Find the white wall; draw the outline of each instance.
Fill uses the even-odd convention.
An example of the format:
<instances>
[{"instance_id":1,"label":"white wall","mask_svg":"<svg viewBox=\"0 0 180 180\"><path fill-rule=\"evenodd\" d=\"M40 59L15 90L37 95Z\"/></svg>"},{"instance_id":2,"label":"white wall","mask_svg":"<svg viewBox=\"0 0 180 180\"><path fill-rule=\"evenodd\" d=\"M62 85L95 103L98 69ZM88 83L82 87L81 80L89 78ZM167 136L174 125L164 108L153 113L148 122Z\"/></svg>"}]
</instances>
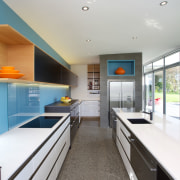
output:
<instances>
[{"instance_id":1,"label":"white wall","mask_svg":"<svg viewBox=\"0 0 180 180\"><path fill-rule=\"evenodd\" d=\"M76 87L71 87L71 98L75 99L84 100L98 100L100 99L100 95L98 94L89 94L87 83L87 64L85 65L71 65L71 71L75 73L78 77L78 86Z\"/></svg>"}]
</instances>

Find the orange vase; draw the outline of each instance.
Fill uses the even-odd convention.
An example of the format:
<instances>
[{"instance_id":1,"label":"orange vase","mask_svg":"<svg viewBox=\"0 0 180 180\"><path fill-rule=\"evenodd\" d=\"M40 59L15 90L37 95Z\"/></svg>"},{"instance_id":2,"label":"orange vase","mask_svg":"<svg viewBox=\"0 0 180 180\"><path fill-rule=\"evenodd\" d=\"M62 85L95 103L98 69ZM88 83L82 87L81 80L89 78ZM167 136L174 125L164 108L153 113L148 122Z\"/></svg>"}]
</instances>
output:
<instances>
[{"instance_id":1,"label":"orange vase","mask_svg":"<svg viewBox=\"0 0 180 180\"><path fill-rule=\"evenodd\" d=\"M121 67L119 67L115 72L115 74L121 75L125 74L125 70Z\"/></svg>"}]
</instances>

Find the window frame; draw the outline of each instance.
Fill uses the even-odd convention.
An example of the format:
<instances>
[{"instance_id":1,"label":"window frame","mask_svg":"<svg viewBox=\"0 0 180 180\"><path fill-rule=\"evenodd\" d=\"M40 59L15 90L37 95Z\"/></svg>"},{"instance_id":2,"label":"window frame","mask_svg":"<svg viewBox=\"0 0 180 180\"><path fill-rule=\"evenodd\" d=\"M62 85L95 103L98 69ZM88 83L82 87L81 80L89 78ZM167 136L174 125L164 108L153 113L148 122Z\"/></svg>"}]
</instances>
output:
<instances>
[{"instance_id":1,"label":"window frame","mask_svg":"<svg viewBox=\"0 0 180 180\"><path fill-rule=\"evenodd\" d=\"M144 100L144 108L142 109L146 110L146 89L145 84L146 84L145 80L145 76L149 74L152 74L152 95L153 99L152 106L152 110L154 113L155 107L154 101L155 91L155 73L159 71L163 71L163 114L166 114L166 70L174 67L180 66L180 58L179 61L173 64L167 65L165 65L165 61L166 57L167 57L174 54L179 52L180 54L180 49L179 49L175 51L173 51L171 52L159 57L154 60L143 65L143 69L144 85L144 94L143 92ZM159 68L155 69L153 67L153 63L157 62L158 61L160 60L163 59L163 66ZM148 64L152 64L152 71L144 72L144 67L148 65Z\"/></svg>"}]
</instances>

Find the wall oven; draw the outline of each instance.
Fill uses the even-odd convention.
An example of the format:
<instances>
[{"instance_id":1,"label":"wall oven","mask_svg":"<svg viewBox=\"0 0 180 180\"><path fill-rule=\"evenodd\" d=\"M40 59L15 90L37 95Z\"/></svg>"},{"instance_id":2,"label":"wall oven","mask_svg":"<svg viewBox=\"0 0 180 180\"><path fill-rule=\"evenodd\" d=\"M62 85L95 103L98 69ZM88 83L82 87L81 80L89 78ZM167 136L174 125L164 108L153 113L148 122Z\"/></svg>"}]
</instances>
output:
<instances>
[{"instance_id":1,"label":"wall oven","mask_svg":"<svg viewBox=\"0 0 180 180\"><path fill-rule=\"evenodd\" d=\"M59 101L60 102L56 102L45 106L45 112L66 113L70 113L70 124L71 128L70 133L71 141L71 145L77 130L79 127L79 101L75 99L74 99L69 103L63 103Z\"/></svg>"}]
</instances>

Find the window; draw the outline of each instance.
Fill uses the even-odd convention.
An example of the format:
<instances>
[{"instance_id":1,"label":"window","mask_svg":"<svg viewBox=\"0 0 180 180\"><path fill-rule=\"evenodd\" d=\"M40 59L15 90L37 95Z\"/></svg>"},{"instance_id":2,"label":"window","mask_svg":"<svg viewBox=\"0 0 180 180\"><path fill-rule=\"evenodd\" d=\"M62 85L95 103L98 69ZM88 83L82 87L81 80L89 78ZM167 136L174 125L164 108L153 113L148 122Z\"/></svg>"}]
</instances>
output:
<instances>
[{"instance_id":1,"label":"window","mask_svg":"<svg viewBox=\"0 0 180 180\"><path fill-rule=\"evenodd\" d=\"M153 76L152 73L150 74L145 75L145 91L146 95L145 104L145 110L148 111L152 111L153 97L152 97L153 95L152 90L152 86L153 78L152 80Z\"/></svg>"},{"instance_id":2,"label":"window","mask_svg":"<svg viewBox=\"0 0 180 180\"><path fill-rule=\"evenodd\" d=\"M154 70L160 68L162 68L164 63L162 62L165 60L162 59L160 60L159 60L155 62L153 62L153 68Z\"/></svg>"},{"instance_id":3,"label":"window","mask_svg":"<svg viewBox=\"0 0 180 180\"><path fill-rule=\"evenodd\" d=\"M166 70L166 114L173 117L178 118L180 117L180 66L175 66L177 67L170 68Z\"/></svg>"},{"instance_id":4,"label":"window","mask_svg":"<svg viewBox=\"0 0 180 180\"><path fill-rule=\"evenodd\" d=\"M159 71L154 74L155 80L155 95L154 101L155 109L154 107L155 112L158 112L163 113L163 71Z\"/></svg>"},{"instance_id":5,"label":"window","mask_svg":"<svg viewBox=\"0 0 180 180\"><path fill-rule=\"evenodd\" d=\"M179 119L180 119L180 51L179 51L167 56L162 56L162 58L149 64L144 66L144 67L145 95L144 101L146 111L150 110L173 117Z\"/></svg>"},{"instance_id":6,"label":"window","mask_svg":"<svg viewBox=\"0 0 180 180\"><path fill-rule=\"evenodd\" d=\"M144 71L145 73L151 71L152 71L152 64L152 63L145 66L144 67Z\"/></svg>"},{"instance_id":7,"label":"window","mask_svg":"<svg viewBox=\"0 0 180 180\"><path fill-rule=\"evenodd\" d=\"M176 53L166 57L165 60L165 64L166 66L169 65L179 62L180 62L180 52L178 52Z\"/></svg>"}]
</instances>

